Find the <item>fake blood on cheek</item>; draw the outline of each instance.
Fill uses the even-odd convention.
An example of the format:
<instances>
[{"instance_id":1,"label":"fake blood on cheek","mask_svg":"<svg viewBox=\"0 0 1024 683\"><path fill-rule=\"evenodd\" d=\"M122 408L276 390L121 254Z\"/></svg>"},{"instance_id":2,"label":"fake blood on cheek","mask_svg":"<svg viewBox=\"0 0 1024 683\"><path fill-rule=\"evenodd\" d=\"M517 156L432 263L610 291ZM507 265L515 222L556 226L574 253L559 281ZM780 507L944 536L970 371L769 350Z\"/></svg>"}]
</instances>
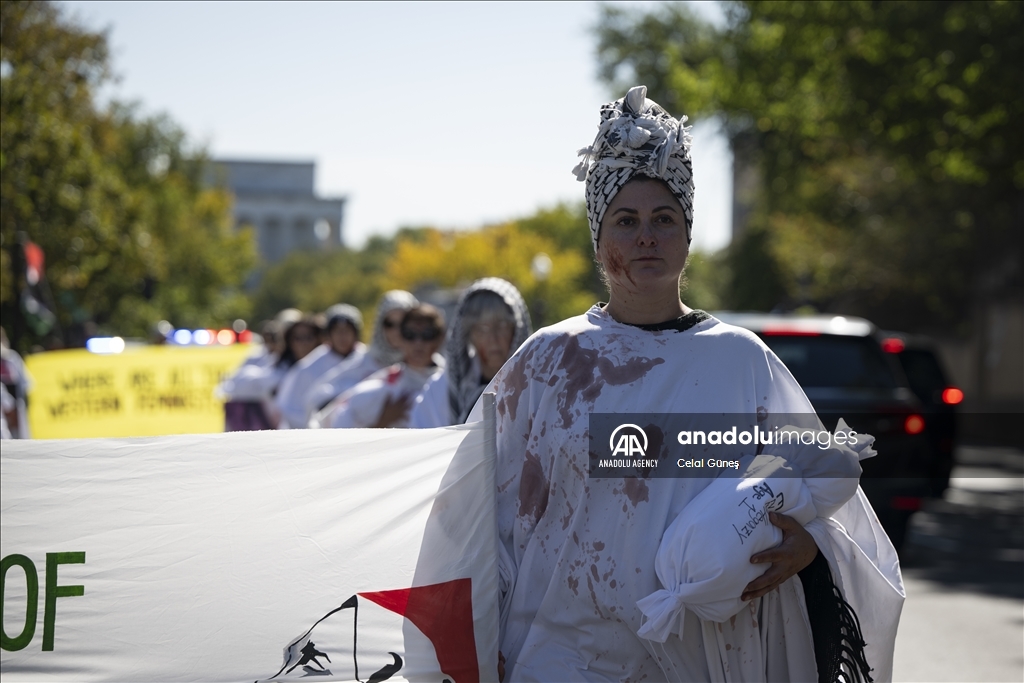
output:
<instances>
[{"instance_id":1,"label":"fake blood on cheek","mask_svg":"<svg viewBox=\"0 0 1024 683\"><path fill-rule=\"evenodd\" d=\"M613 247L609 247L607 251L607 262L605 265L610 275L619 275L624 273L627 278L632 284L636 284L631 274L625 264L621 253Z\"/></svg>"}]
</instances>

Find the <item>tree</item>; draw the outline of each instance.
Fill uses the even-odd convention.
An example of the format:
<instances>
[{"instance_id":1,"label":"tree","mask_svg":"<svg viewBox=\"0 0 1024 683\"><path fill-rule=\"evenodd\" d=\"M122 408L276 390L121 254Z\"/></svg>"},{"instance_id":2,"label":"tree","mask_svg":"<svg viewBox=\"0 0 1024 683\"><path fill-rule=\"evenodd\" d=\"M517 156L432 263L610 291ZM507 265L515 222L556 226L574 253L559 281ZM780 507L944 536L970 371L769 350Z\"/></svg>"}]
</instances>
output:
<instances>
[{"instance_id":1,"label":"tree","mask_svg":"<svg viewBox=\"0 0 1024 683\"><path fill-rule=\"evenodd\" d=\"M87 323L121 335L144 335L150 326L163 317L180 326L216 325L248 312L239 288L256 258L251 235L231 230L229 196L202 186L203 152L187 148L184 133L165 117L141 118L135 109L116 104L102 110L95 104L95 90L111 75L106 37L74 25L51 3L11 1L0 4L0 190L0 241L3 275L0 285L0 307L14 343L23 350L48 338L56 345L81 344ZM29 240L45 252L45 274L57 323L52 329L32 328L21 297L29 284L25 279L22 243Z\"/></svg>"},{"instance_id":2,"label":"tree","mask_svg":"<svg viewBox=\"0 0 1024 683\"><path fill-rule=\"evenodd\" d=\"M377 236L370 239L362 250L294 251L279 263L267 268L253 297L253 309L255 320L271 319L281 309L292 307L307 311L322 311L336 303L348 303L360 309L366 321L371 321L380 295L390 287L384 276L387 261L394 249L394 238L385 238Z\"/></svg>"},{"instance_id":3,"label":"tree","mask_svg":"<svg viewBox=\"0 0 1024 683\"><path fill-rule=\"evenodd\" d=\"M868 315L883 325L920 330L962 328L972 319L963 312L1004 297L1021 300L1024 191L1024 11L1018 2L801 2L729 2L725 27L716 30L676 4L639 12L606 6L598 31L602 76L621 91L627 83L646 82L654 99L666 102L672 111L697 116L720 115L725 121L739 163L755 167L759 190L744 235L730 249L727 259L732 278L726 293L727 306L764 309L812 304L822 309Z\"/></svg>"},{"instance_id":4,"label":"tree","mask_svg":"<svg viewBox=\"0 0 1024 683\"><path fill-rule=\"evenodd\" d=\"M443 288L462 288L479 278L491 276L504 278L514 284L524 296L537 327L584 312L594 301L592 292L581 284L588 276L588 260L576 250L562 249L552 238L539 233L523 230L516 221L469 232L428 231L423 240L400 239L387 266L387 280L397 287L410 290L428 286Z\"/></svg>"},{"instance_id":5,"label":"tree","mask_svg":"<svg viewBox=\"0 0 1024 683\"><path fill-rule=\"evenodd\" d=\"M519 287L530 309L536 327L581 313L602 296L604 291L593 258L585 206L579 203L542 208L528 216L499 225L485 226L471 231L445 231L430 227L403 228L392 237L372 237L361 251L295 252L265 271L254 299L254 310L258 319L267 319L283 308L295 307L305 311L322 311L334 303L345 302L359 307L368 321L381 294L392 288L420 291L432 289L461 289L481 277L503 277Z\"/></svg>"}]
</instances>

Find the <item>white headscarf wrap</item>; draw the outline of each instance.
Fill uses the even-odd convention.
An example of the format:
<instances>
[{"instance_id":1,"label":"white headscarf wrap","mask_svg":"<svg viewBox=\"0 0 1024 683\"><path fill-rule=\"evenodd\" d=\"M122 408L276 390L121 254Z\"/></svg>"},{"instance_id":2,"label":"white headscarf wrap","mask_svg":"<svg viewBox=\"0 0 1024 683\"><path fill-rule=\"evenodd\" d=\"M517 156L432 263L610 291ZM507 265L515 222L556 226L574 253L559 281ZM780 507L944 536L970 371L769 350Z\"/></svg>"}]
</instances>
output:
<instances>
[{"instance_id":1,"label":"white headscarf wrap","mask_svg":"<svg viewBox=\"0 0 1024 683\"><path fill-rule=\"evenodd\" d=\"M577 152L584 159L573 169L577 179L586 182L586 200L593 245L596 251L601 222L609 204L622 186L638 174L664 181L680 203L685 212L688 243L692 238L693 203L694 189L690 152L691 138L685 114L677 121L655 102L646 98L647 88L641 85L632 87L624 98L602 106L599 131L592 145Z\"/></svg>"},{"instance_id":2,"label":"white headscarf wrap","mask_svg":"<svg viewBox=\"0 0 1024 683\"><path fill-rule=\"evenodd\" d=\"M407 311L417 306L419 302L413 294L403 290L391 290L384 294L377 308L373 330L373 335L368 352L382 369L402 360L402 352L389 344L385 335L383 324L386 317L391 311L398 310Z\"/></svg>"},{"instance_id":3,"label":"white headscarf wrap","mask_svg":"<svg viewBox=\"0 0 1024 683\"><path fill-rule=\"evenodd\" d=\"M325 316L327 320L327 329L330 330L333 325L340 320L349 323L355 331L357 337L362 334L363 320L361 312L354 306L348 304L340 303L332 306L325 311Z\"/></svg>"},{"instance_id":4,"label":"white headscarf wrap","mask_svg":"<svg viewBox=\"0 0 1024 683\"><path fill-rule=\"evenodd\" d=\"M446 370L448 374L449 399L452 418L459 423L463 423L485 387L481 383L478 368L474 368L474 359L469 356L469 329L464 318L467 301L475 294L485 290L499 295L511 311L515 325L510 351L510 357L532 333L532 325L529 311L521 294L515 286L503 279L491 277L478 280L468 287L460 296L446 346Z\"/></svg>"}]
</instances>

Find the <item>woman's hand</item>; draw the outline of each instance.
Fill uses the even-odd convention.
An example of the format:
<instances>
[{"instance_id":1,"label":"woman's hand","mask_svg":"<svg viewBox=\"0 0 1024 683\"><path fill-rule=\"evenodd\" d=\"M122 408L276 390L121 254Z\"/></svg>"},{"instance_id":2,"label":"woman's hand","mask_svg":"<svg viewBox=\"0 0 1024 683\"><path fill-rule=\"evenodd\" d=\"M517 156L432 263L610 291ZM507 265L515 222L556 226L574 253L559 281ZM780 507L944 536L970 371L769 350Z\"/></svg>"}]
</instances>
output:
<instances>
[{"instance_id":1,"label":"woman's hand","mask_svg":"<svg viewBox=\"0 0 1024 683\"><path fill-rule=\"evenodd\" d=\"M759 577L750 582L745 588L741 596L742 600L746 601L761 597L777 587L810 564L816 556L818 549L813 537L792 517L772 512L769 516L769 521L783 531L783 540L777 547L752 555L750 563L771 563L770 567Z\"/></svg>"},{"instance_id":2,"label":"woman's hand","mask_svg":"<svg viewBox=\"0 0 1024 683\"><path fill-rule=\"evenodd\" d=\"M389 397L387 398L377 421L373 426L375 428L386 428L390 426L401 419L405 418L411 406L413 395L405 394L393 399Z\"/></svg>"}]
</instances>

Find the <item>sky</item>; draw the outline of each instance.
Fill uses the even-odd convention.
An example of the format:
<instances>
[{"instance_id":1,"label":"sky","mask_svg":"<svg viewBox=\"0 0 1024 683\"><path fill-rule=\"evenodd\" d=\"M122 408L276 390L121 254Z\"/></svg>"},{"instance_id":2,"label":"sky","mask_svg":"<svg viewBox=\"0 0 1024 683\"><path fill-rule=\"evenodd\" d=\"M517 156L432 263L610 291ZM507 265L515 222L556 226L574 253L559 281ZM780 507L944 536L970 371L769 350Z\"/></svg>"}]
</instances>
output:
<instances>
[{"instance_id":1,"label":"sky","mask_svg":"<svg viewBox=\"0 0 1024 683\"><path fill-rule=\"evenodd\" d=\"M593 142L601 103L622 97L598 81L593 31L601 7L595 2L503 3L300 3L62 2L90 30L108 30L116 81L102 96L140 103L143 114L167 114L215 158L316 162L316 192L322 197L346 197L343 229L346 245L359 248L371 234L390 235L403 225L466 229L524 216L559 202L583 199L583 185L572 176L577 150ZM693 153L696 185L694 248L712 251L728 243L731 214L731 153L714 120L695 124ZM722 21L717 3L690 3L709 21Z\"/></svg>"}]
</instances>

